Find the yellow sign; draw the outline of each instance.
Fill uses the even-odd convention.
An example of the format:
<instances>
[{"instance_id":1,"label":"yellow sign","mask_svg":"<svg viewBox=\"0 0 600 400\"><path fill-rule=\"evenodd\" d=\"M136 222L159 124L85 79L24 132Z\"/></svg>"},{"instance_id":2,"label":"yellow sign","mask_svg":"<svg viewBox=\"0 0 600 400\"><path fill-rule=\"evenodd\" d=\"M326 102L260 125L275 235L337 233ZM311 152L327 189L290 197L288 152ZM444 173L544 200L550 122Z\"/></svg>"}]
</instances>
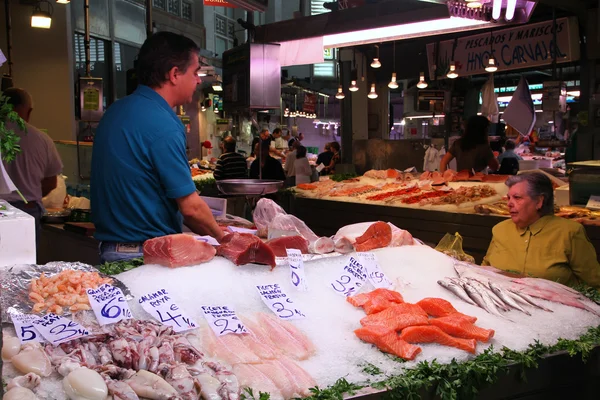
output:
<instances>
[{"instance_id":1,"label":"yellow sign","mask_svg":"<svg viewBox=\"0 0 600 400\"><path fill-rule=\"evenodd\" d=\"M84 89L83 93L84 97L83 106L83 110L90 111L96 111L100 109L100 91L93 87L89 87Z\"/></svg>"}]
</instances>

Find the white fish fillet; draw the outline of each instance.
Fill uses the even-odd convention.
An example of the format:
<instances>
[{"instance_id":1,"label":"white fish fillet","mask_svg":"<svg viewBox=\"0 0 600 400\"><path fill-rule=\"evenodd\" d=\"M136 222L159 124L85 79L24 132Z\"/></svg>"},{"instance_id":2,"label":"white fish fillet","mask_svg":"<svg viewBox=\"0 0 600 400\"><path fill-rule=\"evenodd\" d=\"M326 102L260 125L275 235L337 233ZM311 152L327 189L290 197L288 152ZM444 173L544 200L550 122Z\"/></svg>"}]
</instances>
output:
<instances>
[{"instance_id":1,"label":"white fish fillet","mask_svg":"<svg viewBox=\"0 0 600 400\"><path fill-rule=\"evenodd\" d=\"M247 364L261 363L261 359L235 334L229 334L217 337L213 331L209 327L205 327L202 332L202 336L205 340L205 348L208 353L218 358L231 365L234 365L242 363Z\"/></svg>"},{"instance_id":2,"label":"white fish fillet","mask_svg":"<svg viewBox=\"0 0 600 400\"><path fill-rule=\"evenodd\" d=\"M275 343L282 352L295 359L300 360L304 360L311 356L315 351L314 346L307 337L290 323L286 321L280 321L276 318L261 312L259 315L259 321L264 327L271 340Z\"/></svg>"},{"instance_id":3,"label":"white fish fillet","mask_svg":"<svg viewBox=\"0 0 600 400\"><path fill-rule=\"evenodd\" d=\"M251 388L256 398L258 398L260 392L269 393L272 400L284 400L284 397L280 390L270 378L254 366L245 364L238 364L233 367L233 372L237 377L241 388Z\"/></svg>"},{"instance_id":4,"label":"white fish fillet","mask_svg":"<svg viewBox=\"0 0 600 400\"><path fill-rule=\"evenodd\" d=\"M310 393L309 389L315 386L314 380L301 368L292 361L286 358L280 360L268 361L264 363L255 365L256 368L271 379L279 389L286 399L307 397Z\"/></svg>"}]
</instances>

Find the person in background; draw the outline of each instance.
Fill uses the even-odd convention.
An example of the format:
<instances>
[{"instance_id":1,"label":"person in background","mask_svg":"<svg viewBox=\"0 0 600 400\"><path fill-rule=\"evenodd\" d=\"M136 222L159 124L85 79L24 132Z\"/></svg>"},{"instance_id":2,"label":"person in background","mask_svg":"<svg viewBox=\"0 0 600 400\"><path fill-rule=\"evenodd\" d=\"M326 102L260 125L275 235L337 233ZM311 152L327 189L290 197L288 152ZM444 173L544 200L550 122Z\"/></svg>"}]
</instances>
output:
<instances>
[{"instance_id":1,"label":"person in background","mask_svg":"<svg viewBox=\"0 0 600 400\"><path fill-rule=\"evenodd\" d=\"M20 140L21 151L12 162L8 163L3 161L6 172L28 203L22 200L18 193L14 192L10 194L0 195L0 197L15 207L29 214L35 218L36 236L36 243L38 247L41 231L41 217L45 211L42 202L42 198L48 195L57 185L57 177L62 171L63 165L54 143L47 134L41 131L29 123L30 118L33 108L33 99L27 91L17 88L9 88L2 93L8 98L8 104L12 105L15 112L26 122L26 132L21 131L15 123L6 122L6 127L14 131Z\"/></svg>"},{"instance_id":2,"label":"person in background","mask_svg":"<svg viewBox=\"0 0 600 400\"><path fill-rule=\"evenodd\" d=\"M215 180L232 179L243 179L248 177L246 161L242 155L236 152L236 141L232 136L228 136L223 141L224 152L218 159L214 173Z\"/></svg>"},{"instance_id":3,"label":"person in background","mask_svg":"<svg viewBox=\"0 0 600 400\"><path fill-rule=\"evenodd\" d=\"M524 275L546 279L568 285L583 283L596 288L600 288L600 267L594 247L587 237L584 227L577 222L553 215L554 209L553 187L550 179L542 173L530 173L509 177L505 184L509 187L508 196L508 203L511 219L499 223L492 229L493 237L483 263L506 271L516 271Z\"/></svg>"},{"instance_id":4,"label":"person in background","mask_svg":"<svg viewBox=\"0 0 600 400\"><path fill-rule=\"evenodd\" d=\"M507 140L504 147L505 151L498 156L498 161L501 166L503 160L506 158L512 158L518 160L522 160L522 157L515 153L515 146L516 148L514 141L510 140Z\"/></svg>"},{"instance_id":5,"label":"person in background","mask_svg":"<svg viewBox=\"0 0 600 400\"><path fill-rule=\"evenodd\" d=\"M151 35L143 44L138 55L137 74L139 85L133 94L119 100L110 106L99 123L94 140L91 176L91 193L92 219L96 227L95 238L100 241L100 257L102 262L124 260L143 256L143 244L146 240L166 235L182 233L184 224L194 232L203 235L209 235L220 241L224 234L214 218L210 209L197 193L191 176L186 154L186 136L183 124L173 110L175 106L191 103L198 85L201 81L197 74L200 67L198 54L199 48L192 40L182 35L163 31Z\"/></svg>"},{"instance_id":6,"label":"person in background","mask_svg":"<svg viewBox=\"0 0 600 400\"><path fill-rule=\"evenodd\" d=\"M322 164L324 165L322 166L328 166L330 163L333 156L333 154L331 151L330 147L331 143L326 143L324 148L324 152L320 153L317 158L316 165L318 166Z\"/></svg>"},{"instance_id":7,"label":"person in background","mask_svg":"<svg viewBox=\"0 0 600 400\"><path fill-rule=\"evenodd\" d=\"M282 130L279 128L275 128L272 135L273 139L271 143L271 153L279 156L284 157L283 151L288 148L286 140L282 136Z\"/></svg>"},{"instance_id":8,"label":"person in background","mask_svg":"<svg viewBox=\"0 0 600 400\"><path fill-rule=\"evenodd\" d=\"M455 157L457 162L457 170L461 171L465 170L479 172L483 171L488 167L495 172L499 167L498 161L495 157L489 143L488 132L490 123L486 117L480 116L472 116L468 121L465 131L461 138L455 141L440 162L440 172L443 173L448 169L448 165Z\"/></svg>"},{"instance_id":9,"label":"person in background","mask_svg":"<svg viewBox=\"0 0 600 400\"><path fill-rule=\"evenodd\" d=\"M262 180L276 180L285 181L286 177L280 162L274 158L270 156L269 152L270 146L270 141L266 140L260 143L261 148L260 157L258 156L252 163L250 169L250 179L260 179L260 172L262 169Z\"/></svg>"},{"instance_id":10,"label":"person in background","mask_svg":"<svg viewBox=\"0 0 600 400\"><path fill-rule=\"evenodd\" d=\"M292 187L296 185L296 181L295 177L296 177L295 165L297 150L299 146L299 142L294 140L295 141L291 141L291 145L289 149L290 150L286 158L284 166L284 170L287 178L286 180L286 184L288 187Z\"/></svg>"},{"instance_id":11,"label":"person in background","mask_svg":"<svg viewBox=\"0 0 600 400\"><path fill-rule=\"evenodd\" d=\"M297 185L311 182L312 170L308 161L307 157L306 159L307 148L301 145L296 148L296 158L294 164L295 168L295 184Z\"/></svg>"},{"instance_id":12,"label":"person in background","mask_svg":"<svg viewBox=\"0 0 600 400\"><path fill-rule=\"evenodd\" d=\"M291 138L288 142L288 147L292 147L292 145L294 142L298 142L299 145L301 145L301 143L304 138L304 137L303 133L299 133L298 136L294 137Z\"/></svg>"},{"instance_id":13,"label":"person in background","mask_svg":"<svg viewBox=\"0 0 600 400\"><path fill-rule=\"evenodd\" d=\"M330 150L332 151L332 155L330 163L322 170L322 174L325 175L334 174L335 172L335 166L341 162L341 157L340 152L341 148L339 144L339 143L334 141L330 143Z\"/></svg>"}]
</instances>

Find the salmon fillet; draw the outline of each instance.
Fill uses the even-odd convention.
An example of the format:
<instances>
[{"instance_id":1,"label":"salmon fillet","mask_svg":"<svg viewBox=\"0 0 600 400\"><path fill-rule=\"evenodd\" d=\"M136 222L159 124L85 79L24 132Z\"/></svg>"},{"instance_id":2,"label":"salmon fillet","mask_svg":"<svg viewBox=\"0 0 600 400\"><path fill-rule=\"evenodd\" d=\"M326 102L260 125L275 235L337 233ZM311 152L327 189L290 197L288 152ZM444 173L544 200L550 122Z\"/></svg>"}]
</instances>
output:
<instances>
[{"instance_id":1,"label":"salmon fillet","mask_svg":"<svg viewBox=\"0 0 600 400\"><path fill-rule=\"evenodd\" d=\"M459 313L454 307L453 307L451 303L444 299L438 298L425 298L416 303L428 314L433 317L444 317L453 314L458 314L462 315L466 318L473 324L478 318Z\"/></svg>"},{"instance_id":2,"label":"salmon fillet","mask_svg":"<svg viewBox=\"0 0 600 400\"><path fill-rule=\"evenodd\" d=\"M357 237L354 246L355 250L361 252L368 251L379 248L387 247L391 243L392 237L392 232L391 228L386 222L378 221L371 225L362 236Z\"/></svg>"},{"instance_id":3,"label":"salmon fillet","mask_svg":"<svg viewBox=\"0 0 600 400\"><path fill-rule=\"evenodd\" d=\"M373 344L378 347L381 351L392 354L407 360L413 360L421 351L420 347L410 344L400 338L394 330L379 326L370 326L360 328L354 331L357 337L365 342Z\"/></svg>"},{"instance_id":4,"label":"salmon fillet","mask_svg":"<svg viewBox=\"0 0 600 400\"><path fill-rule=\"evenodd\" d=\"M436 326L428 326L416 326L405 328L402 332L400 336L401 339L409 343L435 343L450 347L454 347L475 354L476 340L472 339L464 339L452 337Z\"/></svg>"},{"instance_id":5,"label":"salmon fillet","mask_svg":"<svg viewBox=\"0 0 600 400\"><path fill-rule=\"evenodd\" d=\"M359 294L347 299L349 303L357 307L363 307L363 308L367 314L371 314L379 312L397 303L403 303L404 301L402 295L398 292L393 291L381 288L365 294Z\"/></svg>"},{"instance_id":6,"label":"salmon fillet","mask_svg":"<svg viewBox=\"0 0 600 400\"><path fill-rule=\"evenodd\" d=\"M386 172L387 178L397 178L399 176L399 172L395 169L387 169Z\"/></svg>"},{"instance_id":7,"label":"salmon fillet","mask_svg":"<svg viewBox=\"0 0 600 400\"><path fill-rule=\"evenodd\" d=\"M369 295L364 293L361 293L356 295L346 297L347 302L356 307L361 307L367 302L371 299Z\"/></svg>"},{"instance_id":8,"label":"salmon fillet","mask_svg":"<svg viewBox=\"0 0 600 400\"><path fill-rule=\"evenodd\" d=\"M474 339L481 342L488 342L494 335L496 331L481 328L461 318L454 318L451 316L447 316L449 317L434 318L429 321L431 325L436 326L448 334L459 338L470 339Z\"/></svg>"},{"instance_id":9,"label":"salmon fillet","mask_svg":"<svg viewBox=\"0 0 600 400\"><path fill-rule=\"evenodd\" d=\"M426 312L419 306L415 304L407 303L400 304L393 304L385 310L380 312L368 315L360 321L362 325L380 325L385 324L386 321L390 320L391 316L396 314L401 315L403 314L421 316L426 320L428 317Z\"/></svg>"},{"instance_id":10,"label":"salmon fillet","mask_svg":"<svg viewBox=\"0 0 600 400\"><path fill-rule=\"evenodd\" d=\"M427 325L429 324L429 318L426 316L418 314L401 314L396 312L393 307L391 307L379 313L369 315L360 321L363 326L383 326L398 331L410 326Z\"/></svg>"}]
</instances>

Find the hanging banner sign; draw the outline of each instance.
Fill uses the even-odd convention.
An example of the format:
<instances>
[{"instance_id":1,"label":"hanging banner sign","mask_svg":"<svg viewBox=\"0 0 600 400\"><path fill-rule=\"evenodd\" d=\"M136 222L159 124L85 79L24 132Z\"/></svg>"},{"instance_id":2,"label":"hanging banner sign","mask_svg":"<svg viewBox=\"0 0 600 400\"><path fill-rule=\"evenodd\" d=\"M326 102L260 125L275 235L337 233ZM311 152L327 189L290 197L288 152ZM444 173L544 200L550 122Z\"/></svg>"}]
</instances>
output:
<instances>
[{"instance_id":1,"label":"hanging banner sign","mask_svg":"<svg viewBox=\"0 0 600 400\"><path fill-rule=\"evenodd\" d=\"M204 5L207 6L216 6L233 8L237 8L236 6L224 0L204 0Z\"/></svg>"},{"instance_id":2,"label":"hanging banner sign","mask_svg":"<svg viewBox=\"0 0 600 400\"><path fill-rule=\"evenodd\" d=\"M307 113L316 113L317 94L305 93L304 96L303 111Z\"/></svg>"},{"instance_id":3,"label":"hanging banner sign","mask_svg":"<svg viewBox=\"0 0 600 400\"><path fill-rule=\"evenodd\" d=\"M485 68L491 55L495 58L498 72L547 65L551 65L555 53L557 63L565 63L579 60L580 56L579 45L579 30L576 18L561 18L556 21L556 44L554 40L554 31L552 21L533 24L471 36L459 38L453 55L454 40L443 41L439 43L439 47L437 61L434 56L434 43L427 44L427 53L430 79L434 79L436 65L438 77L445 77L449 69L450 62L455 61L457 73L461 76L486 74Z\"/></svg>"}]
</instances>

